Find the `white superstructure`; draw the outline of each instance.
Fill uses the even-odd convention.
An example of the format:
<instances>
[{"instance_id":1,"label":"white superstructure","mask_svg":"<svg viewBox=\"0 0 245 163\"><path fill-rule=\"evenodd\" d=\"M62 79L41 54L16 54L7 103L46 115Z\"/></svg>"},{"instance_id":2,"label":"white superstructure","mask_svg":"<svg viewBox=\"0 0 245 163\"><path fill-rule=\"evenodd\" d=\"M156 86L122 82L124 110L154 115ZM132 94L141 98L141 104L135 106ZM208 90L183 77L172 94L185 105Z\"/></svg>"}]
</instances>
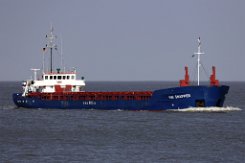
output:
<instances>
[{"instance_id":1,"label":"white superstructure","mask_svg":"<svg viewBox=\"0 0 245 163\"><path fill-rule=\"evenodd\" d=\"M83 77L81 79L77 79L77 77L76 70L68 71L69 72L62 71L58 68L54 73L52 66L52 51L54 48L57 49L57 47L54 41L56 37L53 33L53 27L51 27L50 33L45 37L48 39L48 43L44 49L43 47L44 50L48 49L50 52L50 67L49 72L45 72L44 69L44 60L43 63L43 69L42 74L38 79L37 75L37 71L41 70L39 69L30 69L33 70L34 74L33 80L28 80L24 82L23 83L23 96L26 96L28 93L33 92L47 93L62 92L80 92L84 91L85 83L85 81Z\"/></svg>"},{"instance_id":2,"label":"white superstructure","mask_svg":"<svg viewBox=\"0 0 245 163\"><path fill-rule=\"evenodd\" d=\"M46 93L59 92L79 92L84 91L85 83L84 79L77 80L76 77L76 72L67 72L65 73L61 72L57 72L55 73L43 73L41 79L32 80L28 80L24 82L23 81L24 96L26 93L33 92L42 92Z\"/></svg>"}]
</instances>

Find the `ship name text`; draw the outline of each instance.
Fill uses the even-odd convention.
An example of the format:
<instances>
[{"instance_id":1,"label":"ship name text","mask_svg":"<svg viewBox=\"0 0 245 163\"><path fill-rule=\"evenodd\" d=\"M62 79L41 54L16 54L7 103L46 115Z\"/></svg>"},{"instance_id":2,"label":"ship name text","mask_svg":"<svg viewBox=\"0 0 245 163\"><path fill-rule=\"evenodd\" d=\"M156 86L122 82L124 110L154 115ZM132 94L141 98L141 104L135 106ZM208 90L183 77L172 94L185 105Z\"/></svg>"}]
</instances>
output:
<instances>
[{"instance_id":1,"label":"ship name text","mask_svg":"<svg viewBox=\"0 0 245 163\"><path fill-rule=\"evenodd\" d=\"M167 97L170 99L177 99L190 98L191 96L191 94L183 94L179 95L171 95Z\"/></svg>"}]
</instances>

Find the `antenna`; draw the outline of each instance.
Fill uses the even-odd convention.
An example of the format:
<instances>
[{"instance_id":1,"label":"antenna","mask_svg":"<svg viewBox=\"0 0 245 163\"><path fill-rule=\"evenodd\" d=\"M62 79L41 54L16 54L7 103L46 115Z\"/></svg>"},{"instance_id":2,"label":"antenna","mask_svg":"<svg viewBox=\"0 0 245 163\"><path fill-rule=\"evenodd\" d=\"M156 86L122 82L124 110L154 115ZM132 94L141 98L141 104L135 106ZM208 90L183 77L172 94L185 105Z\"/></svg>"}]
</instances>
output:
<instances>
[{"instance_id":1,"label":"antenna","mask_svg":"<svg viewBox=\"0 0 245 163\"><path fill-rule=\"evenodd\" d=\"M42 50L43 56L42 61L43 59L42 67L43 75L45 71L45 54L46 48L43 48Z\"/></svg>"},{"instance_id":2,"label":"antenna","mask_svg":"<svg viewBox=\"0 0 245 163\"><path fill-rule=\"evenodd\" d=\"M199 36L198 41L198 52L197 52L193 54L198 56L197 61L198 75L198 87L200 83L200 55L204 54L205 53L201 52L201 41Z\"/></svg>"},{"instance_id":3,"label":"antenna","mask_svg":"<svg viewBox=\"0 0 245 163\"><path fill-rule=\"evenodd\" d=\"M52 57L53 53L52 55L53 47L56 51L57 49L57 45L55 44L55 40L57 37L57 36L53 34L54 29L51 23L50 33L46 35L47 42L46 47L47 48L51 49L50 50L50 71L52 74L53 68L53 64L52 66L53 62L53 55Z\"/></svg>"},{"instance_id":4,"label":"antenna","mask_svg":"<svg viewBox=\"0 0 245 163\"><path fill-rule=\"evenodd\" d=\"M63 51L63 40L61 36L61 53L60 51L61 55L61 68L63 68L64 64ZM65 71L64 69L63 71Z\"/></svg>"}]
</instances>

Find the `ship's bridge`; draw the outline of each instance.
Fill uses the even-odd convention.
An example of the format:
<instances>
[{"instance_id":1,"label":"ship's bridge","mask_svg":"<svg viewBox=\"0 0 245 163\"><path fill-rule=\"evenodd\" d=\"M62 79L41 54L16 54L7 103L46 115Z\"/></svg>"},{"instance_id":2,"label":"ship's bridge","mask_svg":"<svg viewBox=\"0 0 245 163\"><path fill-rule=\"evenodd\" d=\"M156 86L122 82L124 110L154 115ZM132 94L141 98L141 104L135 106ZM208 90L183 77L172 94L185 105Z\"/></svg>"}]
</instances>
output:
<instances>
[{"instance_id":1,"label":"ship's bridge","mask_svg":"<svg viewBox=\"0 0 245 163\"><path fill-rule=\"evenodd\" d=\"M65 68L62 70L59 68L55 69L58 71L53 71L53 51L58 49L57 45L56 45L55 41L57 37L53 32L54 30L52 26L51 27L50 32L46 35L47 43L45 47L43 49L42 70L42 74L38 75L37 74L40 69L36 68L31 68L34 74L33 78L30 80L24 81L22 85L23 89L23 96L31 92L47 93L62 92L84 92L85 82L83 76L81 79L77 79L76 71L74 67L67 71ZM48 50L50 53L50 67L46 69L45 54ZM59 66L63 67L63 61L62 48L61 50L61 65Z\"/></svg>"},{"instance_id":2,"label":"ship's bridge","mask_svg":"<svg viewBox=\"0 0 245 163\"><path fill-rule=\"evenodd\" d=\"M36 79L34 76L34 80L30 81L27 81L26 85L28 88L28 92L43 92L47 93L58 92L80 92L84 91L85 83L83 76L81 79L77 79L76 72L74 71L68 72L64 72L56 71L58 72L47 73L43 73L41 77L41 79Z\"/></svg>"},{"instance_id":3,"label":"ship's bridge","mask_svg":"<svg viewBox=\"0 0 245 163\"><path fill-rule=\"evenodd\" d=\"M58 80L75 80L76 78L76 73L74 72L68 72L64 73L60 72L62 73L44 73L42 77L44 81L45 79L45 81L48 80L46 81L51 80L49 81Z\"/></svg>"}]
</instances>

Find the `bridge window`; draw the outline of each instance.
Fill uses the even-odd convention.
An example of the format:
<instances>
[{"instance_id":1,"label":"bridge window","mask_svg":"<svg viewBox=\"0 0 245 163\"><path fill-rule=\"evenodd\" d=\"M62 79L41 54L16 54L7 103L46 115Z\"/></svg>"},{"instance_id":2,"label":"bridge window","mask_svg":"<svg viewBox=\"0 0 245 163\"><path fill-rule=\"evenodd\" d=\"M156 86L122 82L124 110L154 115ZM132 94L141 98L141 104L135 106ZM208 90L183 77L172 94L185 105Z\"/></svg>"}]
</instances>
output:
<instances>
[{"instance_id":1,"label":"bridge window","mask_svg":"<svg viewBox=\"0 0 245 163\"><path fill-rule=\"evenodd\" d=\"M58 76L58 80L61 80L63 78L60 76Z\"/></svg>"},{"instance_id":2,"label":"bridge window","mask_svg":"<svg viewBox=\"0 0 245 163\"><path fill-rule=\"evenodd\" d=\"M53 76L50 76L50 80L53 80Z\"/></svg>"},{"instance_id":3,"label":"bridge window","mask_svg":"<svg viewBox=\"0 0 245 163\"><path fill-rule=\"evenodd\" d=\"M45 80L48 80L48 76L45 76Z\"/></svg>"},{"instance_id":4,"label":"bridge window","mask_svg":"<svg viewBox=\"0 0 245 163\"><path fill-rule=\"evenodd\" d=\"M71 76L67 76L68 81L70 77Z\"/></svg>"},{"instance_id":5,"label":"bridge window","mask_svg":"<svg viewBox=\"0 0 245 163\"><path fill-rule=\"evenodd\" d=\"M66 76L63 76L63 80L67 79L66 78Z\"/></svg>"},{"instance_id":6,"label":"bridge window","mask_svg":"<svg viewBox=\"0 0 245 163\"><path fill-rule=\"evenodd\" d=\"M56 80L57 76L54 76L54 80Z\"/></svg>"},{"instance_id":7,"label":"bridge window","mask_svg":"<svg viewBox=\"0 0 245 163\"><path fill-rule=\"evenodd\" d=\"M75 76L73 75L72 74L71 79L75 79Z\"/></svg>"}]
</instances>

